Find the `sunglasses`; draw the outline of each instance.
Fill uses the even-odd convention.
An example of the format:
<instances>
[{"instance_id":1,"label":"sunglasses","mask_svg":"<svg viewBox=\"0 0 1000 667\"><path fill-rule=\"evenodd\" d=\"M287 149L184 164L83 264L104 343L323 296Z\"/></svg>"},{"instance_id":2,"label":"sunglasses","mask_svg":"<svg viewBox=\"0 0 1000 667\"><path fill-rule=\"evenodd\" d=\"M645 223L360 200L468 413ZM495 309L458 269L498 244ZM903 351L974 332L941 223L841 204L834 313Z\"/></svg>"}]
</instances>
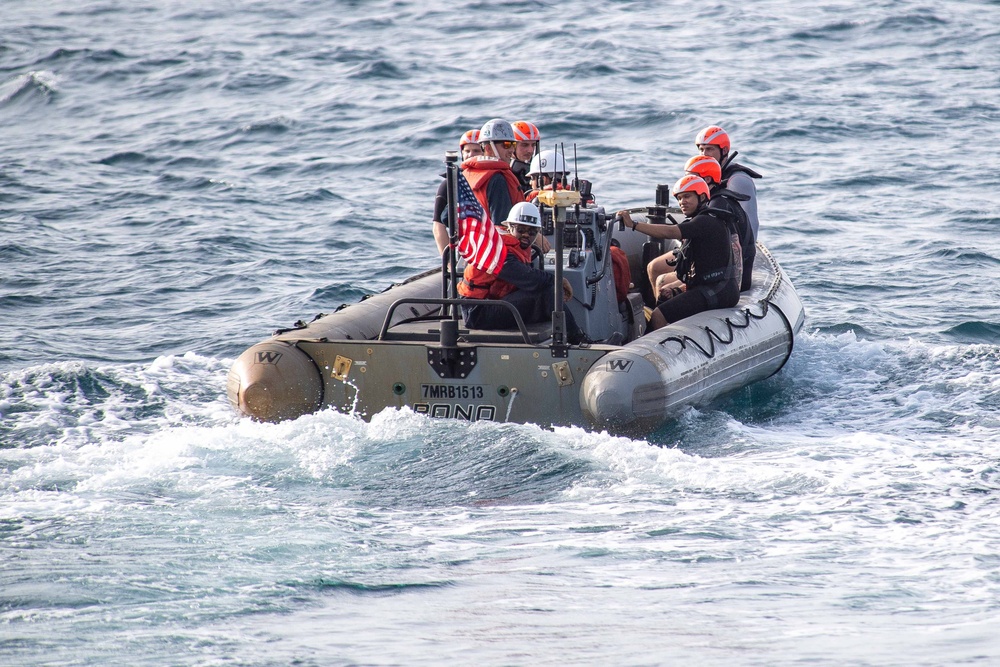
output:
<instances>
[{"instance_id":1,"label":"sunglasses","mask_svg":"<svg viewBox=\"0 0 1000 667\"><path fill-rule=\"evenodd\" d=\"M531 236L536 236L539 232L539 228L533 226L513 224L513 230L515 234L527 234Z\"/></svg>"},{"instance_id":2,"label":"sunglasses","mask_svg":"<svg viewBox=\"0 0 1000 667\"><path fill-rule=\"evenodd\" d=\"M516 141L502 141L497 143L507 149L512 149L516 147L517 143Z\"/></svg>"}]
</instances>

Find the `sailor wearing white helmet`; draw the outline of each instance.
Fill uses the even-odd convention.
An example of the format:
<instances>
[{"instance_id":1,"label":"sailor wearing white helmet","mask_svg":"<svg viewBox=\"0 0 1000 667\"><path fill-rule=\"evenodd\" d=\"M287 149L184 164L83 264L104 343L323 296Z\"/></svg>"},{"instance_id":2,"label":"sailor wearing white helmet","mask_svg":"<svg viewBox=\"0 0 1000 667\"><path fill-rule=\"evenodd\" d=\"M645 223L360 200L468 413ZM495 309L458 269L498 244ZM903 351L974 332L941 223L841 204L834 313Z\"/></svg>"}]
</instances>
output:
<instances>
[{"instance_id":1,"label":"sailor wearing white helmet","mask_svg":"<svg viewBox=\"0 0 1000 667\"><path fill-rule=\"evenodd\" d=\"M526 200L531 201L543 187L547 187L555 180L557 189L562 189L568 186L568 173L563 156L552 149L548 149L541 152L532 158L528 172L531 186L531 191L525 196Z\"/></svg>"},{"instance_id":2,"label":"sailor wearing white helmet","mask_svg":"<svg viewBox=\"0 0 1000 667\"><path fill-rule=\"evenodd\" d=\"M465 322L468 327L478 329L513 329L517 326L510 309L500 306L474 304L475 299L500 299L513 305L525 324L548 321L554 308L553 275L531 265L531 246L541 227L539 210L534 204L522 202L512 207L504 223L506 233L500 234L506 249L506 257L498 273L492 274L468 264L458 288L459 294L473 303L462 307ZM570 344L578 344L587 340L568 309L565 313L567 340ZM572 290L568 281L563 279L563 298L567 301L572 298Z\"/></svg>"},{"instance_id":3,"label":"sailor wearing white helmet","mask_svg":"<svg viewBox=\"0 0 1000 667\"><path fill-rule=\"evenodd\" d=\"M492 119L483 125L480 131L478 141L485 155L466 160L462 164L463 172L480 204L484 207L493 223L499 225L506 219L512 205L524 200L518 179L511 170L509 163L516 146L515 133L510 123L502 119Z\"/></svg>"}]
</instances>

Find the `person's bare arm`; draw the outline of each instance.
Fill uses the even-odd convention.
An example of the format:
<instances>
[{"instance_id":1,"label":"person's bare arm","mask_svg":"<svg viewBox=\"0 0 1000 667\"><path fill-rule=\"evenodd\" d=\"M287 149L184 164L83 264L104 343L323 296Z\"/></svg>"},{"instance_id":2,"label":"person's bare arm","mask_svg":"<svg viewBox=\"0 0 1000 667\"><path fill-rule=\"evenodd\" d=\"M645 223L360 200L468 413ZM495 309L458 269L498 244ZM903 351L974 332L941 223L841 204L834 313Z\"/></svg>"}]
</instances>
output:
<instances>
[{"instance_id":1,"label":"person's bare arm","mask_svg":"<svg viewBox=\"0 0 1000 667\"><path fill-rule=\"evenodd\" d=\"M433 228L433 233L439 254L443 254L444 250L448 246L450 241L448 228L442 223L438 221L432 222Z\"/></svg>"},{"instance_id":2,"label":"person's bare arm","mask_svg":"<svg viewBox=\"0 0 1000 667\"><path fill-rule=\"evenodd\" d=\"M625 226L654 238L663 239L681 239L681 232L677 225L667 224L659 224L639 223L633 222L630 214L626 209L618 212L624 222Z\"/></svg>"}]
</instances>

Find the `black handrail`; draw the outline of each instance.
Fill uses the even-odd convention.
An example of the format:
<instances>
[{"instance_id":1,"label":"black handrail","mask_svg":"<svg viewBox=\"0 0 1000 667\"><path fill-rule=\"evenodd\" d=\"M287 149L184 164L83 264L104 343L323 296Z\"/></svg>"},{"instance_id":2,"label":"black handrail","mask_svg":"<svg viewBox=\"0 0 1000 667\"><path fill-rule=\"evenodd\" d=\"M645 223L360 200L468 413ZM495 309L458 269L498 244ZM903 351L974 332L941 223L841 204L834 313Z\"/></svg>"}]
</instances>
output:
<instances>
[{"instance_id":1,"label":"black handrail","mask_svg":"<svg viewBox=\"0 0 1000 667\"><path fill-rule=\"evenodd\" d=\"M531 345L530 334L527 329L520 314L513 304L503 300L481 299L472 300L468 299L420 298L403 298L392 303L386 315L377 340L383 340L388 331L393 314L397 307L404 304L418 304L452 306L457 311L461 305L494 305L504 307L511 311L525 344Z\"/></svg>"},{"instance_id":2,"label":"black handrail","mask_svg":"<svg viewBox=\"0 0 1000 667\"><path fill-rule=\"evenodd\" d=\"M605 276L609 265L612 264L610 250L612 245L613 235L610 225L607 230L607 236L603 251L603 260L600 272L595 276L587 279L586 283L588 286L599 283Z\"/></svg>"}]
</instances>

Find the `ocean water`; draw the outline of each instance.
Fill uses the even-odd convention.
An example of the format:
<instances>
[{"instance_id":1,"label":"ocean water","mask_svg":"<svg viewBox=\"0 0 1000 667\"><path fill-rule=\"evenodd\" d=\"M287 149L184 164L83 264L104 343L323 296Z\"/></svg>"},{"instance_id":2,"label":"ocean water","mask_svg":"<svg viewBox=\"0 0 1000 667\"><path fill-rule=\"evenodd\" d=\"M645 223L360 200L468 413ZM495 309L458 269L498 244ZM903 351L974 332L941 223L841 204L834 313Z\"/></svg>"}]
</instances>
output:
<instances>
[{"instance_id":1,"label":"ocean water","mask_svg":"<svg viewBox=\"0 0 1000 667\"><path fill-rule=\"evenodd\" d=\"M752 3L606 2L309 2L4 0L0 8L0 641L0 665L1000 665L1000 285L1000 7L997 2ZM722 124L745 162L760 171L761 238L796 284L808 316L792 357L780 374L679 418L644 441L567 429L440 420L389 410L366 422L330 410L277 425L238 420L225 399L225 375L235 356L276 329L355 300L431 266L434 246L429 221L443 156L463 132L495 116L536 122L547 145L577 146L580 172L606 207L649 204L657 184L675 181L701 126Z\"/></svg>"}]
</instances>

